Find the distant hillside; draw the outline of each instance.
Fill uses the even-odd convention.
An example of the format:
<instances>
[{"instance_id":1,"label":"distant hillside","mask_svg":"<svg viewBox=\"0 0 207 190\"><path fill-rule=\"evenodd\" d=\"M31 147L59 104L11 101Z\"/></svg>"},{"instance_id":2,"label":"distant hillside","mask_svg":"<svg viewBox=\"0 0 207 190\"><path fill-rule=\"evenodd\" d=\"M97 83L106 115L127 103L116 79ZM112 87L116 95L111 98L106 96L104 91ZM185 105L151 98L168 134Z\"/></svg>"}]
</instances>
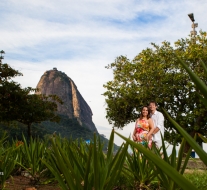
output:
<instances>
[{"instance_id":1,"label":"distant hillside","mask_svg":"<svg viewBox=\"0 0 207 190\"><path fill-rule=\"evenodd\" d=\"M32 136L34 137L38 137L42 139L54 133L58 135L60 134L61 137L66 138L71 138L75 140L78 139L82 138L84 140L92 140L93 138L94 132L89 129L84 124L80 125L76 118L70 119L66 116L60 115L61 119L62 120L58 123L50 122L49 121L45 121L39 124L33 124L31 129L32 131ZM9 126L9 127L4 124L0 124L0 134L1 134L5 131L7 132L9 136L9 140L14 139L22 140L22 135L23 133L26 138L27 136L27 130L26 126L20 123L16 123ZM98 137L99 135L101 140L104 144L104 148L105 152L107 149L108 141L109 140L98 134ZM114 144L114 147L115 151L119 148L118 146Z\"/></svg>"}]
</instances>

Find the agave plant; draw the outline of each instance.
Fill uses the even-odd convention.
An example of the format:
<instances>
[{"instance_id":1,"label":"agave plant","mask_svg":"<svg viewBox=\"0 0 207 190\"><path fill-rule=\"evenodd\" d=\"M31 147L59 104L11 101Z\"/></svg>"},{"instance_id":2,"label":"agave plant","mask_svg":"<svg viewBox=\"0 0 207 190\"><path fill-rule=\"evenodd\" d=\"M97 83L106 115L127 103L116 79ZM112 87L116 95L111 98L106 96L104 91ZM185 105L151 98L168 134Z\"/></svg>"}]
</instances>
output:
<instances>
[{"instance_id":1,"label":"agave plant","mask_svg":"<svg viewBox=\"0 0 207 190\"><path fill-rule=\"evenodd\" d=\"M147 159L146 158L142 153L135 148L131 146L132 151L132 155L128 152L126 156L126 164L124 168L123 169L123 173L124 173L127 180L131 182L131 187L133 187L137 189L148 189L152 188L150 187L156 176L158 175L151 161Z\"/></svg>"},{"instance_id":2,"label":"agave plant","mask_svg":"<svg viewBox=\"0 0 207 190\"><path fill-rule=\"evenodd\" d=\"M165 179L164 182L166 185L167 190L173 190L176 188L174 184L173 183L177 184L180 187L185 190L193 189L196 190L196 187L185 178L184 179L183 175L176 170L176 167L171 166L171 165L161 158L161 156L155 154L150 150L147 149L143 146L134 142L131 140L116 132L115 133L139 151L146 157L146 159L151 161L156 167L156 169L161 177L158 179ZM172 185L169 185L169 183L172 183L164 176L168 176L173 181ZM162 147L163 150L167 148L164 147L166 146ZM174 161L171 162L174 163Z\"/></svg>"},{"instance_id":3,"label":"agave plant","mask_svg":"<svg viewBox=\"0 0 207 190\"><path fill-rule=\"evenodd\" d=\"M20 148L18 152L19 158L17 164L22 167L25 171L25 175L29 175L33 180L35 182L39 182L41 177L43 177L45 172L47 171L47 167L45 165L42 161L47 155L47 145L48 145L47 141L45 142L44 142L39 139L34 139L30 138L29 144L23 135L23 142L21 141L17 141L16 145L19 146L19 144L21 144Z\"/></svg>"},{"instance_id":4,"label":"agave plant","mask_svg":"<svg viewBox=\"0 0 207 190\"><path fill-rule=\"evenodd\" d=\"M167 148L164 142L164 140L162 137L162 154L160 154L160 150L158 149L154 146L153 149L157 156L161 157L162 159L178 171L182 176L185 170L191 154L192 149L191 147L186 155L184 155L184 149L186 142L187 141L183 138L178 152L178 156L177 157L176 148L176 143L173 144L172 151L170 155L168 156L167 152ZM161 185L163 187L166 189L174 190L175 189L178 187L175 181L169 176L162 172L162 170L158 167L154 170L157 170L158 173L157 178L158 178Z\"/></svg>"},{"instance_id":5,"label":"agave plant","mask_svg":"<svg viewBox=\"0 0 207 190\"><path fill-rule=\"evenodd\" d=\"M88 145L82 141L78 145L74 143L70 143L66 150L58 138L52 138L52 152L47 160L44 159L44 162L54 175L58 182L60 187L64 190L68 189L72 190L81 189L85 190L88 189L96 189L100 190L107 189L111 189L115 186L116 182L119 178L125 159L128 147L127 143L122 145L114 157L114 153L113 147L114 135L114 131L112 131L109 141L107 155L103 151L103 146L101 143L100 139L96 139L96 134L94 134L93 144L92 142Z\"/></svg>"},{"instance_id":6,"label":"agave plant","mask_svg":"<svg viewBox=\"0 0 207 190\"><path fill-rule=\"evenodd\" d=\"M16 149L17 151L18 147L15 147L14 143L11 147L11 145L6 143L6 134L4 134L2 138L0 140L0 174L0 189L4 189L5 187L5 183L6 181L10 176L15 167L18 158L18 154L16 154Z\"/></svg>"}]
</instances>

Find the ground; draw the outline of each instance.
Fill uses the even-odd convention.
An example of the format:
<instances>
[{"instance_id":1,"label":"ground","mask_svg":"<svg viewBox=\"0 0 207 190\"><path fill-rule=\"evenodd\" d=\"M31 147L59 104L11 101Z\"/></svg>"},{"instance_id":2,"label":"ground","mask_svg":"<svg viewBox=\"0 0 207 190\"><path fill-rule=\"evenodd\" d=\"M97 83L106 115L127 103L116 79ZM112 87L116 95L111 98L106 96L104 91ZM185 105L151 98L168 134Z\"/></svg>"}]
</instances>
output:
<instances>
[{"instance_id":1,"label":"ground","mask_svg":"<svg viewBox=\"0 0 207 190\"><path fill-rule=\"evenodd\" d=\"M31 190L29 189L33 190L61 190L58 186L57 184L40 185L36 185L32 184L30 179L26 177L22 176L13 176L8 180L6 182L6 190ZM33 189L32 188L33 186Z\"/></svg>"}]
</instances>

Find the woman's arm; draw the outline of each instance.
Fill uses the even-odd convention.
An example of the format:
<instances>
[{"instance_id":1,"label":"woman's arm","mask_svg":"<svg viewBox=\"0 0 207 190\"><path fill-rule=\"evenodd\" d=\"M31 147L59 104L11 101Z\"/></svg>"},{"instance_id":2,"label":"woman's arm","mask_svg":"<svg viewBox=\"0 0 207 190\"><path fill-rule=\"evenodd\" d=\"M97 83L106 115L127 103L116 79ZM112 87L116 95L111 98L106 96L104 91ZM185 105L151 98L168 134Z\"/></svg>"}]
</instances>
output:
<instances>
[{"instance_id":1,"label":"woman's arm","mask_svg":"<svg viewBox=\"0 0 207 190\"><path fill-rule=\"evenodd\" d=\"M135 126L132 136L133 140L136 141L136 135L135 137L136 131L136 125L137 121L135 122Z\"/></svg>"}]
</instances>

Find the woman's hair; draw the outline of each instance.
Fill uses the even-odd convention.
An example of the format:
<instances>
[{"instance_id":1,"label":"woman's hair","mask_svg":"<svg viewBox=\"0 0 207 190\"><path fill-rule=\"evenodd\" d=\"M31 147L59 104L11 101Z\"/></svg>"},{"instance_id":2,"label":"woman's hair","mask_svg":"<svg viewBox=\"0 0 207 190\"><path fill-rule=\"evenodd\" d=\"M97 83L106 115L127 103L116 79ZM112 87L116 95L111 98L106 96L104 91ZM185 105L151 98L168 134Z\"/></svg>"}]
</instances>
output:
<instances>
[{"instance_id":1,"label":"woman's hair","mask_svg":"<svg viewBox=\"0 0 207 190\"><path fill-rule=\"evenodd\" d=\"M151 118L150 117L150 110L148 106L143 106L141 109L140 119L142 119L143 118L142 111L144 108L147 108L148 112L147 119Z\"/></svg>"}]
</instances>

